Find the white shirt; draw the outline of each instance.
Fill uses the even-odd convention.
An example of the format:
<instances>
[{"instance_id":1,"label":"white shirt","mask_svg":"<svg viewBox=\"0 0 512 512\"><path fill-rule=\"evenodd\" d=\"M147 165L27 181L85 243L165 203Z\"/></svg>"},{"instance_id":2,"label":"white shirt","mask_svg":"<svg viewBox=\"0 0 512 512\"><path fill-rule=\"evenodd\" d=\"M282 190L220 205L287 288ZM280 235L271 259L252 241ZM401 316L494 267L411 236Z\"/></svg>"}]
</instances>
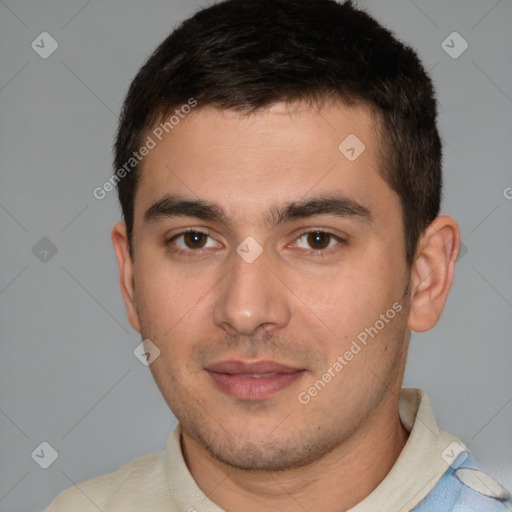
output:
<instances>
[{"instance_id":1,"label":"white shirt","mask_svg":"<svg viewBox=\"0 0 512 512\"><path fill-rule=\"evenodd\" d=\"M148 455L131 461L112 473L88 480L62 492L44 512L101 512L224 512L221 508L209 500L197 485L184 460L180 443L180 430L179 425L171 432L164 452ZM458 455L467 448L456 437L439 429L435 421L428 396L420 389L405 388L401 391L399 409L401 422L410 433L407 443L390 472L371 494L349 512L408 512L421 502L434 487Z\"/></svg>"}]
</instances>

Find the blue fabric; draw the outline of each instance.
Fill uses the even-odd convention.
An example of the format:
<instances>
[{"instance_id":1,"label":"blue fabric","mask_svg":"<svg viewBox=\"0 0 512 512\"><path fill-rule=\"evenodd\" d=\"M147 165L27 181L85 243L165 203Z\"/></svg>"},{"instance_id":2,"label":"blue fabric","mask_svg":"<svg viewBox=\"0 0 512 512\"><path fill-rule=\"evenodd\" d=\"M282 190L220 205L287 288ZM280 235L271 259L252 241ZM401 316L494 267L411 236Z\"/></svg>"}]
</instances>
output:
<instances>
[{"instance_id":1,"label":"blue fabric","mask_svg":"<svg viewBox=\"0 0 512 512\"><path fill-rule=\"evenodd\" d=\"M479 469L474 460L468 452L464 452L459 455L426 498L415 508L410 512L507 512L512 510L512 503L509 501L505 502L501 500L483 495L464 484L455 476L454 472L460 468L466 468Z\"/></svg>"}]
</instances>

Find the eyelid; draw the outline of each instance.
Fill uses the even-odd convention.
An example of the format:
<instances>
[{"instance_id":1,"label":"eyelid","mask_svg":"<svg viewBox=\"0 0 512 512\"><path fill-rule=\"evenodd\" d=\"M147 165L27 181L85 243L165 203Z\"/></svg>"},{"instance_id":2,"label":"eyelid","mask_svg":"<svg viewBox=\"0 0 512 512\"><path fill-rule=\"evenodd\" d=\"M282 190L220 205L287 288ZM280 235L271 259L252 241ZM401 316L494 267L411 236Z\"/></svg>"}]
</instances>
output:
<instances>
[{"instance_id":1,"label":"eyelid","mask_svg":"<svg viewBox=\"0 0 512 512\"><path fill-rule=\"evenodd\" d=\"M295 242L304 236L313 233L320 233L328 235L336 239L341 243L349 243L349 235L333 232L332 230L325 228L307 228L309 229L299 231L294 237L294 242Z\"/></svg>"},{"instance_id":2,"label":"eyelid","mask_svg":"<svg viewBox=\"0 0 512 512\"><path fill-rule=\"evenodd\" d=\"M221 245L216 239L216 238L212 236L211 231L206 228L194 227L187 227L189 228L184 228L172 235L165 238L164 243L166 246L170 246L175 240L181 236L185 235L190 232L202 234L208 237L216 243L216 244ZM212 248L186 249L184 249L175 245L172 250L176 252L187 253L200 253L208 250Z\"/></svg>"},{"instance_id":3,"label":"eyelid","mask_svg":"<svg viewBox=\"0 0 512 512\"><path fill-rule=\"evenodd\" d=\"M210 232L210 231L204 228L184 228L179 231L175 233L170 236L166 236L165 239L166 243L172 241L182 235L193 232L194 233L200 233L211 237Z\"/></svg>"},{"instance_id":4,"label":"eyelid","mask_svg":"<svg viewBox=\"0 0 512 512\"><path fill-rule=\"evenodd\" d=\"M201 233L206 235L210 235L210 231L206 228L198 227L188 227L182 229L176 233L172 235L169 239L171 239L186 233L193 232Z\"/></svg>"},{"instance_id":5,"label":"eyelid","mask_svg":"<svg viewBox=\"0 0 512 512\"><path fill-rule=\"evenodd\" d=\"M348 245L350 236L343 234L345 235L338 234L327 228L314 227L303 230L300 230L296 232L292 243L287 244L287 247L298 242L301 238L311 233L321 233L330 236L335 239L338 243L334 246L323 249L306 249L298 248L304 251L308 251L315 254L320 255L320 253L328 253L338 245ZM223 245L214 238L209 229L200 227L188 227L180 230L180 231L165 239L165 245L169 245L181 236L191 232L205 234L219 245ZM212 248L184 249L176 246L172 249L176 252L199 253Z\"/></svg>"},{"instance_id":6,"label":"eyelid","mask_svg":"<svg viewBox=\"0 0 512 512\"><path fill-rule=\"evenodd\" d=\"M294 237L294 241L287 245L286 248L292 251L298 251L304 257L318 259L331 257L339 253L340 251L349 246L349 241L350 237L347 235L342 236L341 234L334 233L330 230L325 228L311 228L304 231L301 231L299 235ZM321 233L330 236L335 241L334 245L329 245L325 248L319 249L299 247L298 245L301 238L311 233Z\"/></svg>"}]
</instances>

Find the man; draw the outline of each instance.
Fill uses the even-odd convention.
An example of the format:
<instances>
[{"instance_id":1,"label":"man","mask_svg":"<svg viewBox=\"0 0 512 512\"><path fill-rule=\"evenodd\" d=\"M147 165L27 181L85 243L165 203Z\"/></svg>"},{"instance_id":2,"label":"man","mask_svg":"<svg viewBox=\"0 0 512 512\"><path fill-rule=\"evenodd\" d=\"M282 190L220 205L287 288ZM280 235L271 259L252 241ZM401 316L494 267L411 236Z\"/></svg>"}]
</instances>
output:
<instances>
[{"instance_id":1,"label":"man","mask_svg":"<svg viewBox=\"0 0 512 512\"><path fill-rule=\"evenodd\" d=\"M450 216L439 216L441 185L441 145L436 126L436 105L431 82L414 52L350 2L342 4L329 0L229 0L200 11L170 35L151 56L132 83L124 105L115 148L115 175L124 221L113 226L112 238L120 269L120 284L130 323L141 334L154 380L179 422L163 453L142 457L105 476L81 484L59 495L46 511L315 511L496 511L510 508L508 491L479 469L460 440L437 427L426 395L421 390L401 389L410 332L431 330L440 317L451 286L461 240L457 223Z\"/></svg>"}]
</instances>

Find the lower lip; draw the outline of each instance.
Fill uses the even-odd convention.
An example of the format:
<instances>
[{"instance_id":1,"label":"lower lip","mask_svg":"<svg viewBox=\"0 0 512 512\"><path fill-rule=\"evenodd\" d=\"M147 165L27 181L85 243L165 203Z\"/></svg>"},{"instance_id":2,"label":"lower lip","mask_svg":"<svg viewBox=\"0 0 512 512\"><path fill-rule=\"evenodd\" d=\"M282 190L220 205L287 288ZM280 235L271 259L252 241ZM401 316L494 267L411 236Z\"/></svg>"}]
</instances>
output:
<instances>
[{"instance_id":1,"label":"lower lip","mask_svg":"<svg viewBox=\"0 0 512 512\"><path fill-rule=\"evenodd\" d=\"M280 373L264 377L256 378L248 376L244 377L236 375L222 373L208 372L216 385L221 391L238 399L247 400L263 400L273 395L289 386L302 377L304 370L291 373Z\"/></svg>"}]
</instances>

